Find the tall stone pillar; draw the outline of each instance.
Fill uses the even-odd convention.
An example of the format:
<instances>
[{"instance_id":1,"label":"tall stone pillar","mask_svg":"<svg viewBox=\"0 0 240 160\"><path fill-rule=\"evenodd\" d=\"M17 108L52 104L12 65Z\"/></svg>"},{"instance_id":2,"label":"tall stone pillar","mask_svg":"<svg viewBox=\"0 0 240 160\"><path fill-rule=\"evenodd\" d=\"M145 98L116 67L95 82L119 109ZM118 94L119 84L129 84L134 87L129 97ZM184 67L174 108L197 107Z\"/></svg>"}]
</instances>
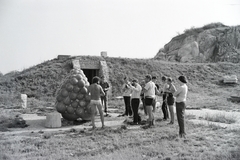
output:
<instances>
[{"instance_id":1,"label":"tall stone pillar","mask_svg":"<svg viewBox=\"0 0 240 160\"><path fill-rule=\"evenodd\" d=\"M109 79L109 72L108 67L106 61L100 61L100 77L103 75L106 80L109 84L110 88L108 92L109 97L112 97L112 86Z\"/></svg>"},{"instance_id":2,"label":"tall stone pillar","mask_svg":"<svg viewBox=\"0 0 240 160\"><path fill-rule=\"evenodd\" d=\"M79 60L75 59L73 61L72 59L73 68L75 69L79 69L80 70L81 69L80 65Z\"/></svg>"},{"instance_id":3,"label":"tall stone pillar","mask_svg":"<svg viewBox=\"0 0 240 160\"><path fill-rule=\"evenodd\" d=\"M102 57L107 57L107 52L106 51L102 51L101 54Z\"/></svg>"}]
</instances>

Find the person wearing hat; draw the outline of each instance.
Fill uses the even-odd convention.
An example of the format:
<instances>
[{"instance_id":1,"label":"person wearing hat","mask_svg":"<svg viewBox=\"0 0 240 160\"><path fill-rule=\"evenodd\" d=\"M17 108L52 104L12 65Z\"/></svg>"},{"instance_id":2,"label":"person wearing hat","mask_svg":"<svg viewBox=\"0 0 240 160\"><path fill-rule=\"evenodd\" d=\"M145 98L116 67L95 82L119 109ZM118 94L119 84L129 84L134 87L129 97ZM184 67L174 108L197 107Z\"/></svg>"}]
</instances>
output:
<instances>
[{"instance_id":1,"label":"person wearing hat","mask_svg":"<svg viewBox=\"0 0 240 160\"><path fill-rule=\"evenodd\" d=\"M180 82L180 86L177 90L177 91L172 95L176 97L176 108L177 118L179 126L179 136L185 138L186 133L185 132L185 122L184 117L186 106L186 100L188 91L187 80L185 76L179 76L178 79L179 84Z\"/></svg>"},{"instance_id":2,"label":"person wearing hat","mask_svg":"<svg viewBox=\"0 0 240 160\"><path fill-rule=\"evenodd\" d=\"M131 103L133 114L133 121L132 125L136 125L141 122L141 118L138 113L139 103L140 105L140 100L141 96L140 98L142 87L138 84L138 80L137 79L133 79L135 80L132 80L132 84L129 85L132 90L131 99Z\"/></svg>"}]
</instances>

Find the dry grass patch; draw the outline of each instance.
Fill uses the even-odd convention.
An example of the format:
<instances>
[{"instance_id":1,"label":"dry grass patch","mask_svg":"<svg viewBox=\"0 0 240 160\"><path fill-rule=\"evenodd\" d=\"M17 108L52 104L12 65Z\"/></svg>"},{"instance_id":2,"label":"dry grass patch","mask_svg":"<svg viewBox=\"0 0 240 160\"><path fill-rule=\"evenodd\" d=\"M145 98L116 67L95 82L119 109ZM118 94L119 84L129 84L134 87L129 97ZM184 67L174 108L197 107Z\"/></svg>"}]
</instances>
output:
<instances>
[{"instance_id":1,"label":"dry grass patch","mask_svg":"<svg viewBox=\"0 0 240 160\"><path fill-rule=\"evenodd\" d=\"M137 128L127 125L127 129L120 128L107 128L103 130L99 129L94 132L85 129L81 130L72 129L72 130L63 132L45 133L35 133L21 134L17 136L13 135L1 136L0 141L1 144L0 149L0 159L22 159L27 160L48 159L52 160L59 159L69 160L86 159L98 159L102 160L106 159L119 160L129 160L168 159L227 159L225 158L235 159L240 158L239 154L236 152L239 148L240 145L238 141L240 137L238 134L239 130L232 132L222 129L223 128L214 129L208 126L200 125L196 125L187 121L186 123L187 139L180 139L178 136L178 125L167 125L167 122L159 121L154 128L147 129Z\"/></svg>"},{"instance_id":2,"label":"dry grass patch","mask_svg":"<svg viewBox=\"0 0 240 160\"><path fill-rule=\"evenodd\" d=\"M218 113L213 115L207 114L205 116L205 120L209 121L222 123L231 124L235 123L237 121L235 116L231 115L233 116L228 116L224 113Z\"/></svg>"}]
</instances>

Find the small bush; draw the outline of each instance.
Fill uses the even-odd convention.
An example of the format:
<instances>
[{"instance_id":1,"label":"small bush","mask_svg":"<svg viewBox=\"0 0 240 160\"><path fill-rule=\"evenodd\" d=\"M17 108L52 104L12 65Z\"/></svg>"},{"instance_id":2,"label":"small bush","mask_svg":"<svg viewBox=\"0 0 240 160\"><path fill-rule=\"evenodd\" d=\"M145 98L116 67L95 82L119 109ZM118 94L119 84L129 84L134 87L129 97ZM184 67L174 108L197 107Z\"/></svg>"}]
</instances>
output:
<instances>
[{"instance_id":1,"label":"small bush","mask_svg":"<svg viewBox=\"0 0 240 160\"><path fill-rule=\"evenodd\" d=\"M19 114L19 113L15 113L10 110L2 109L0 107L0 113L1 111L0 118L0 131L5 131L9 130L7 129L9 124L13 122L15 117L16 117L17 114Z\"/></svg>"},{"instance_id":2,"label":"small bush","mask_svg":"<svg viewBox=\"0 0 240 160\"><path fill-rule=\"evenodd\" d=\"M4 108L13 108L19 106L21 106L21 99L20 94L5 93L1 93L3 94L0 94L0 104L3 106L7 106Z\"/></svg>"},{"instance_id":3,"label":"small bush","mask_svg":"<svg viewBox=\"0 0 240 160\"><path fill-rule=\"evenodd\" d=\"M225 27L227 26L219 22L215 23L211 23L203 26L202 28L205 30L219 27Z\"/></svg>"},{"instance_id":4,"label":"small bush","mask_svg":"<svg viewBox=\"0 0 240 160\"><path fill-rule=\"evenodd\" d=\"M205 31L201 28L199 28L191 27L190 29L186 29L185 28L184 33L190 36L191 35L196 36L203 31Z\"/></svg>"}]
</instances>

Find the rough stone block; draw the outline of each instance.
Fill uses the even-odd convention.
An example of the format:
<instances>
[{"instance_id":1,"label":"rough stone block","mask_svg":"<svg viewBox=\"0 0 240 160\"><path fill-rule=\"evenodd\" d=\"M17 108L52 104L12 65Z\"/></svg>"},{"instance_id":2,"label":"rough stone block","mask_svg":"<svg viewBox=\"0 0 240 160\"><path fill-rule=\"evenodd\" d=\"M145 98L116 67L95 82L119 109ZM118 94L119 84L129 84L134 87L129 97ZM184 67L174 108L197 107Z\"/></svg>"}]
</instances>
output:
<instances>
[{"instance_id":1,"label":"rough stone block","mask_svg":"<svg viewBox=\"0 0 240 160\"><path fill-rule=\"evenodd\" d=\"M45 127L50 128L57 128L61 127L61 114L59 113L53 112L55 113L48 113L46 116L46 118Z\"/></svg>"}]
</instances>

